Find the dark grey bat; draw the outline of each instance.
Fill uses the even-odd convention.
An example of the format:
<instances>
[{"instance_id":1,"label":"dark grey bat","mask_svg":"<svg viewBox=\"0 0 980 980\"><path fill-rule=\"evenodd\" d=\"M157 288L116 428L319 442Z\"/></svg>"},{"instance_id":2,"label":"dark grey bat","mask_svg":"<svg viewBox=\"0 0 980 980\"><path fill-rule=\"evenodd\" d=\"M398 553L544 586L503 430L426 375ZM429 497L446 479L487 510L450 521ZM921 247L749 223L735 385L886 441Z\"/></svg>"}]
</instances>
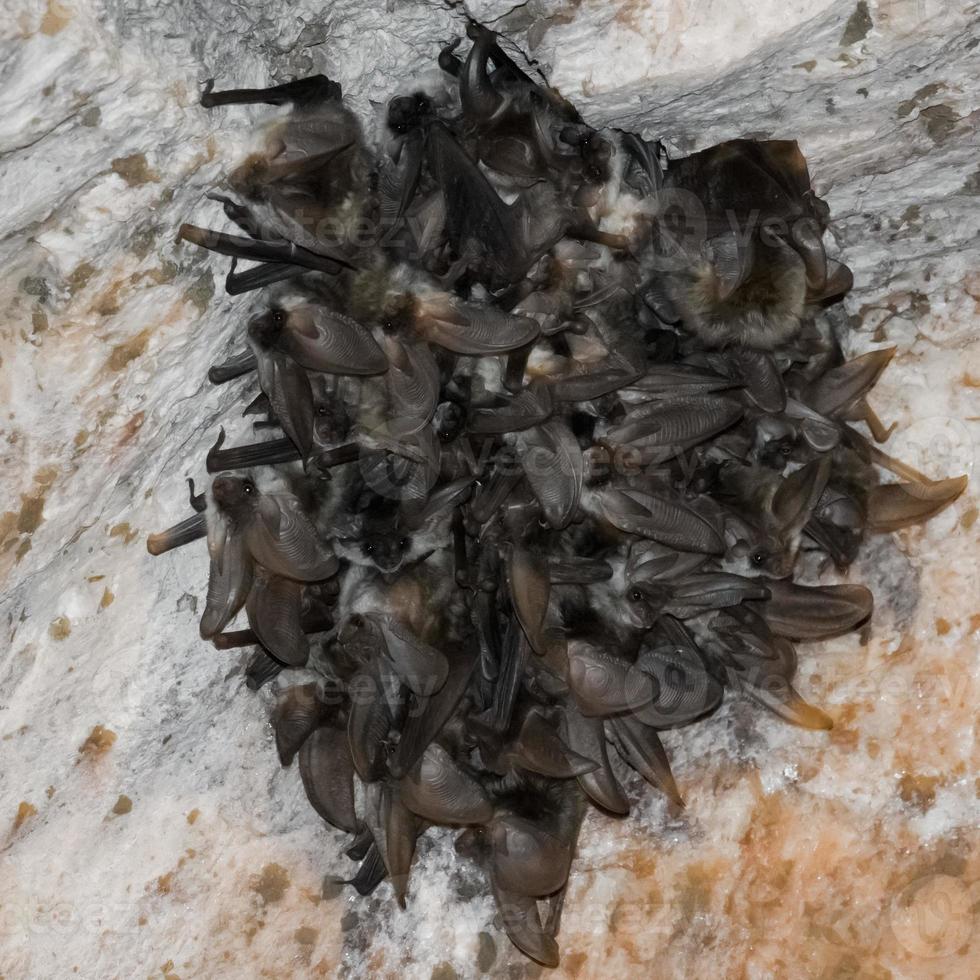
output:
<instances>
[{"instance_id":1,"label":"dark grey bat","mask_svg":"<svg viewBox=\"0 0 980 980\"><path fill-rule=\"evenodd\" d=\"M222 651L246 647L244 684L255 691L288 668L307 668L317 681L284 690L271 716L282 765L296 759L308 801L321 819L353 836L344 853L360 865L348 883L365 895L387 878L403 906L419 838L433 824L460 828L455 851L483 867L507 935L524 954L551 968L560 961L556 937L586 799L607 813L629 813L623 772L630 768L667 798L672 817L683 804L660 733L697 724L734 693L799 726L825 731L833 721L796 691L797 645L861 627L872 613L872 594L860 585L801 585L793 574L852 563L864 536L924 521L958 498L966 478L933 481L875 445L889 434L867 403L893 349L844 360L845 315L821 312L851 288L850 270L826 254L829 209L813 192L805 160L794 142L736 140L672 161L652 139L592 127L532 68L507 55L503 38L471 21L469 50L450 43L439 55L449 89L403 94L388 103L385 158L374 160L336 84L321 76L261 89L204 92L204 106L262 102L289 107L263 148L230 174L230 193L210 194L234 229L230 234L184 225L179 236L233 258L225 289L234 294L285 282L248 323L248 350L234 348L208 372L213 384L246 378L239 395L256 428L277 430L226 449L222 430L205 463L218 476L206 498L190 487L192 515L146 543L157 554L206 535L211 569L200 632ZM275 493L226 470L297 463L281 468ZM249 628L229 625L244 608Z\"/></svg>"},{"instance_id":2,"label":"dark grey bat","mask_svg":"<svg viewBox=\"0 0 980 980\"><path fill-rule=\"evenodd\" d=\"M799 333L806 304L831 300L850 287L849 271L839 263L829 264L821 241L829 209L812 193L806 163L795 142L734 140L672 162L664 181L666 191L673 196L658 223L662 271L655 274L645 298L657 315L666 323L679 323L709 346L733 342L768 350L790 341ZM674 201L694 229L670 229L671 206Z\"/></svg>"},{"instance_id":3,"label":"dark grey bat","mask_svg":"<svg viewBox=\"0 0 980 980\"><path fill-rule=\"evenodd\" d=\"M547 966L558 965L559 953L554 937L557 928L560 905L577 839L583 810L581 794L573 781L565 781L559 790L537 789L525 784L521 793L526 799L535 801L530 811L536 815L536 820L520 814L524 807L516 812L503 805L499 808L485 835L486 860L493 894L509 937L523 952ZM535 899L551 896L551 913L545 924L540 921Z\"/></svg>"},{"instance_id":4,"label":"dark grey bat","mask_svg":"<svg viewBox=\"0 0 980 980\"><path fill-rule=\"evenodd\" d=\"M231 217L245 226L250 238L240 239L192 229L182 236L241 258L298 265L336 274L347 262L352 247L337 216L344 209L348 222L357 220L350 203L367 199L368 166L357 118L342 105L340 85L321 75L265 89L243 89L214 93L209 85L201 99L205 107L243 103L291 104L292 113L268 133L265 151L252 155L229 176L229 187L247 202L246 207L232 205Z\"/></svg>"},{"instance_id":5,"label":"dark grey bat","mask_svg":"<svg viewBox=\"0 0 980 980\"><path fill-rule=\"evenodd\" d=\"M304 513L296 497L286 493L261 493L251 480L219 476L212 485L212 495L225 519L217 523L213 532L209 524L209 548L213 559L237 541L242 541L241 553L274 575L305 582L321 581L334 575L338 568L337 560L326 543L321 540L308 516Z\"/></svg>"}]
</instances>

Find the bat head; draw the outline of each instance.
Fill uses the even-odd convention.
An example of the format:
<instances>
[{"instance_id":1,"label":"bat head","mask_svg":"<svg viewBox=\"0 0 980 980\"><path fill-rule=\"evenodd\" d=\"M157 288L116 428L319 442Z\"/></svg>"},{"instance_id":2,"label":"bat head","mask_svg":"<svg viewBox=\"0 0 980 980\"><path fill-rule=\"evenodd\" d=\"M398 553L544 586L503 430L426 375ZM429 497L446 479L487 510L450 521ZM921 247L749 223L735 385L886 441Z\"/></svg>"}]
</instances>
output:
<instances>
[{"instance_id":1,"label":"bat head","mask_svg":"<svg viewBox=\"0 0 980 980\"><path fill-rule=\"evenodd\" d=\"M228 476L220 476L213 481L211 491L214 500L220 511L233 518L240 519L249 517L257 507L261 494L253 481L247 478L240 478Z\"/></svg>"}]
</instances>

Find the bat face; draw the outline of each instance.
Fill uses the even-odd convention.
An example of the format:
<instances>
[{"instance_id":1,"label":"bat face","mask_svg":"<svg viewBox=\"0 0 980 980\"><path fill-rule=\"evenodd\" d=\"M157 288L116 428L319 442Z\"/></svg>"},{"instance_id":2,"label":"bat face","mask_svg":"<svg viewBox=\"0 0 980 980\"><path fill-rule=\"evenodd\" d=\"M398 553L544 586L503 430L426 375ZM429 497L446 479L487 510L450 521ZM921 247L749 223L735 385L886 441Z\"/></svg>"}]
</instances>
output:
<instances>
[{"instance_id":1,"label":"bat face","mask_svg":"<svg viewBox=\"0 0 980 980\"><path fill-rule=\"evenodd\" d=\"M256 509L259 497L259 492L252 479L223 476L214 480L212 484L212 494L216 503L221 511L238 520L249 517Z\"/></svg>"},{"instance_id":2,"label":"bat face","mask_svg":"<svg viewBox=\"0 0 980 980\"><path fill-rule=\"evenodd\" d=\"M775 578L781 578L792 574L796 558L795 542L786 540L762 530L746 525L742 525L742 534L726 555L725 570L747 577L765 575Z\"/></svg>"},{"instance_id":3,"label":"bat face","mask_svg":"<svg viewBox=\"0 0 980 980\"><path fill-rule=\"evenodd\" d=\"M411 537L393 528L385 531L365 530L361 532L359 544L365 562L373 564L383 573L392 574L400 569L412 547Z\"/></svg>"},{"instance_id":4,"label":"bat face","mask_svg":"<svg viewBox=\"0 0 980 980\"><path fill-rule=\"evenodd\" d=\"M268 157L262 153L257 153L249 156L234 170L227 177L229 188L247 199L255 201L263 199L265 189L270 179L270 163Z\"/></svg>"},{"instance_id":5,"label":"bat face","mask_svg":"<svg viewBox=\"0 0 980 980\"><path fill-rule=\"evenodd\" d=\"M275 307L264 313L249 320L248 336L264 350L271 350L276 348L283 329L287 322L287 313L283 310Z\"/></svg>"},{"instance_id":6,"label":"bat face","mask_svg":"<svg viewBox=\"0 0 980 980\"><path fill-rule=\"evenodd\" d=\"M389 102L387 116L387 123L390 129L399 134L404 134L418 127L432 114L432 100L423 93L419 92L409 96L396 97Z\"/></svg>"},{"instance_id":7,"label":"bat face","mask_svg":"<svg viewBox=\"0 0 980 980\"><path fill-rule=\"evenodd\" d=\"M642 588L632 584L625 592L626 602L624 606L628 623L635 628L642 630L648 630L653 628L661 611L667 600L668 596L667 590L655 585L648 585Z\"/></svg>"},{"instance_id":8,"label":"bat face","mask_svg":"<svg viewBox=\"0 0 980 980\"><path fill-rule=\"evenodd\" d=\"M334 519L342 529L337 536L336 546L339 553L354 565L379 574L383 582L394 582L406 568L424 557L432 547L426 535L409 526L404 519L400 501L383 497L367 490L361 492L355 503L343 505L350 512Z\"/></svg>"}]
</instances>

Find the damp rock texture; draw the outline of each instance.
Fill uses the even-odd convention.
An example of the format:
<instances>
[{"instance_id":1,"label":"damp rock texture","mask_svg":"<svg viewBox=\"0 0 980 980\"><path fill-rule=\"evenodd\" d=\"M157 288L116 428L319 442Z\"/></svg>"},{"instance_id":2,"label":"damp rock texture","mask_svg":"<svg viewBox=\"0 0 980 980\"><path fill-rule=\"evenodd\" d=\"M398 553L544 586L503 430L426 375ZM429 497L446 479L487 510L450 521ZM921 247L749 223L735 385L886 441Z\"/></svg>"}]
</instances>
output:
<instances>
[{"instance_id":1,"label":"damp rock texture","mask_svg":"<svg viewBox=\"0 0 980 980\"><path fill-rule=\"evenodd\" d=\"M852 573L878 596L871 632L802 648L799 688L835 719L831 733L795 730L734 700L705 723L664 737L688 809L673 819L652 793L623 821L587 819L564 911L560 977L976 977L980 954L980 754L974 724L980 692L980 586L976 457L980 439L980 174L977 149L980 13L961 0L749 0L531 0L527 3L198 0L14 0L0 42L0 552L0 977L406 977L537 976L497 928L481 874L456 860L448 831L423 838L406 911L396 908L386 883L368 900L323 880L351 873L330 830L308 808L297 772L278 767L267 718L273 691L245 691L239 651L220 653L200 641L196 626L208 568L201 544L151 560L145 537L187 515L185 476L204 480L204 456L238 392L208 385L206 367L233 349L254 298L223 295L226 261L174 241L181 221L209 216L205 195L249 148L260 109L200 110L201 84L258 85L319 71L337 79L371 134L382 103L433 73L440 44L462 33L467 9L529 54L592 125L617 125L663 139L674 157L735 136L798 138L856 284L844 303L849 354L894 344L899 351L872 396L876 413L899 426L886 449L933 476L971 474L969 490L936 520L870 546ZM228 438L247 442L244 419Z\"/></svg>"}]
</instances>

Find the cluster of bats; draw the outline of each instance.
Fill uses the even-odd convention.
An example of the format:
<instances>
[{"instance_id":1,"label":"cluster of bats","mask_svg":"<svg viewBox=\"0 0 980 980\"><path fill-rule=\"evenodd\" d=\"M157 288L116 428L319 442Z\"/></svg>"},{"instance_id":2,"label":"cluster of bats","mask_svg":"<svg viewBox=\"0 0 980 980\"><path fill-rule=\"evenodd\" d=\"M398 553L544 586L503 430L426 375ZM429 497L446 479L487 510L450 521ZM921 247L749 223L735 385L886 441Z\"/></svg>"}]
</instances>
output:
<instances>
[{"instance_id":1,"label":"cluster of bats","mask_svg":"<svg viewBox=\"0 0 980 980\"><path fill-rule=\"evenodd\" d=\"M281 687L272 720L280 761L297 764L310 802L322 819L353 836L345 853L360 864L349 883L365 895L386 879L404 905L417 838L433 825L459 827L456 851L483 868L510 940L547 967L559 962L556 933L586 804L608 814L627 814L639 775L675 807L683 805L658 732L697 723L729 697L749 698L793 725L826 730L832 721L793 689L797 643L837 636L868 621L873 597L862 584L810 585L830 566L843 574L867 536L926 520L961 494L966 478L931 481L879 448L889 434L865 400L895 349L844 360L828 308L848 292L852 274L824 251L829 208L812 190L805 160L794 141L733 140L676 160L637 133L592 129L563 97L510 59L494 32L470 23L465 58L458 41L440 52L440 80L391 100L374 150L334 82L321 75L267 88L204 92L204 107L257 103L288 107L268 129L264 144L229 175L219 202L235 233L183 225L180 238L233 258L227 292L265 291L237 352L209 371L215 385L241 378L245 412L274 437L225 448L223 430L207 458L211 492L190 497L194 515L148 541L154 555L206 536L211 573L200 634L220 649L254 647L245 678L253 690L292 667L305 682ZM227 629L244 607L248 629Z\"/></svg>"}]
</instances>

